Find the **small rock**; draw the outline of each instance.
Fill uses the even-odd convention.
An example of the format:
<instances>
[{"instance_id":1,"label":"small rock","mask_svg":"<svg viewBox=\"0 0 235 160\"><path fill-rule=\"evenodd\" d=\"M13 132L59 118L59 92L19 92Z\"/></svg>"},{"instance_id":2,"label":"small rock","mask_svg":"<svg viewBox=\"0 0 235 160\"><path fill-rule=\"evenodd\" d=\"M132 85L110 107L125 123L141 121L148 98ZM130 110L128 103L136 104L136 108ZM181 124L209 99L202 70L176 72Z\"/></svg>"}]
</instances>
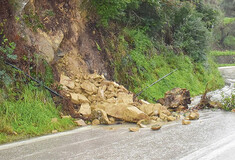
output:
<instances>
[{"instance_id":1,"label":"small rock","mask_svg":"<svg viewBox=\"0 0 235 160\"><path fill-rule=\"evenodd\" d=\"M147 126L143 124L142 125L141 123L137 125L141 128L147 128Z\"/></svg>"},{"instance_id":2,"label":"small rock","mask_svg":"<svg viewBox=\"0 0 235 160\"><path fill-rule=\"evenodd\" d=\"M96 94L98 90L98 89L94 84L87 80L85 81L81 84L81 88L85 90L87 94L88 93L89 95Z\"/></svg>"},{"instance_id":3,"label":"small rock","mask_svg":"<svg viewBox=\"0 0 235 160\"><path fill-rule=\"evenodd\" d=\"M116 123L115 122L115 118L111 117L109 119L112 124Z\"/></svg>"},{"instance_id":4,"label":"small rock","mask_svg":"<svg viewBox=\"0 0 235 160\"><path fill-rule=\"evenodd\" d=\"M76 104L87 103L89 103L89 101L84 95L75 93L70 93L71 97L71 101Z\"/></svg>"},{"instance_id":5,"label":"small rock","mask_svg":"<svg viewBox=\"0 0 235 160\"><path fill-rule=\"evenodd\" d=\"M187 120L182 120L182 125L189 125L191 122Z\"/></svg>"},{"instance_id":6,"label":"small rock","mask_svg":"<svg viewBox=\"0 0 235 160\"><path fill-rule=\"evenodd\" d=\"M232 109L231 112L235 112L235 109Z\"/></svg>"},{"instance_id":7,"label":"small rock","mask_svg":"<svg viewBox=\"0 0 235 160\"><path fill-rule=\"evenodd\" d=\"M95 119L92 121L92 125L99 125L100 123L101 122L97 119Z\"/></svg>"},{"instance_id":8,"label":"small rock","mask_svg":"<svg viewBox=\"0 0 235 160\"><path fill-rule=\"evenodd\" d=\"M59 132L56 130L52 130L52 132L53 134Z\"/></svg>"},{"instance_id":9,"label":"small rock","mask_svg":"<svg viewBox=\"0 0 235 160\"><path fill-rule=\"evenodd\" d=\"M130 127L129 130L131 132L135 132L139 131L139 128L137 127Z\"/></svg>"},{"instance_id":10,"label":"small rock","mask_svg":"<svg viewBox=\"0 0 235 160\"><path fill-rule=\"evenodd\" d=\"M172 116L168 116L167 119L169 121L175 121L176 119L176 118Z\"/></svg>"},{"instance_id":11,"label":"small rock","mask_svg":"<svg viewBox=\"0 0 235 160\"><path fill-rule=\"evenodd\" d=\"M57 118L53 118L52 117L51 122L54 123L58 122L58 119Z\"/></svg>"},{"instance_id":12,"label":"small rock","mask_svg":"<svg viewBox=\"0 0 235 160\"><path fill-rule=\"evenodd\" d=\"M150 127L152 128L150 129L155 130L159 130L161 127L162 126L157 124Z\"/></svg>"},{"instance_id":13,"label":"small rock","mask_svg":"<svg viewBox=\"0 0 235 160\"><path fill-rule=\"evenodd\" d=\"M68 77L64 75L61 75L60 80L60 84L62 84L62 85L67 87L71 89L72 89L76 86L75 85L74 81L73 81Z\"/></svg>"},{"instance_id":14,"label":"small rock","mask_svg":"<svg viewBox=\"0 0 235 160\"><path fill-rule=\"evenodd\" d=\"M199 114L196 112L190 112L189 117L188 116L189 120L194 120L199 119Z\"/></svg>"},{"instance_id":15,"label":"small rock","mask_svg":"<svg viewBox=\"0 0 235 160\"><path fill-rule=\"evenodd\" d=\"M70 116L61 116L62 119L66 119L66 118L70 119L72 117Z\"/></svg>"},{"instance_id":16,"label":"small rock","mask_svg":"<svg viewBox=\"0 0 235 160\"><path fill-rule=\"evenodd\" d=\"M84 126L88 125L84 122L85 121L81 119L79 120L74 121L77 125L78 126Z\"/></svg>"}]
</instances>

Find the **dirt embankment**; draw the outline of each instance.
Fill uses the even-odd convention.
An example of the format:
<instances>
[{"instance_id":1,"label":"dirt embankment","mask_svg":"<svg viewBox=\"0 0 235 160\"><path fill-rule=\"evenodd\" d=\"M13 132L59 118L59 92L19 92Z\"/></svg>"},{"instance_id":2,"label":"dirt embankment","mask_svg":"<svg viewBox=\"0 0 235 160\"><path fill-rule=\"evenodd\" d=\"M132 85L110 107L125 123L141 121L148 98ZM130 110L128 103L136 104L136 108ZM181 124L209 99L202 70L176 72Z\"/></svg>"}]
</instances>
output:
<instances>
[{"instance_id":1,"label":"dirt embankment","mask_svg":"<svg viewBox=\"0 0 235 160\"><path fill-rule=\"evenodd\" d=\"M21 2L4 0L0 2L0 9L1 13L0 18L2 22L4 18L7 20L4 26L4 32L10 40L16 43L17 45L15 52L18 56L18 64L22 68L30 65L24 57L32 58L37 57L45 59L56 68L58 72L57 75L64 73L72 77L81 72L90 73L96 72L104 75L107 79L112 79L112 69L110 68L109 59L105 52L100 52L100 47L102 44L99 37L100 33L96 30L95 25L88 24L86 10L82 9L84 4L78 0L60 0L56 1L46 0L26 0Z\"/></svg>"}]
</instances>

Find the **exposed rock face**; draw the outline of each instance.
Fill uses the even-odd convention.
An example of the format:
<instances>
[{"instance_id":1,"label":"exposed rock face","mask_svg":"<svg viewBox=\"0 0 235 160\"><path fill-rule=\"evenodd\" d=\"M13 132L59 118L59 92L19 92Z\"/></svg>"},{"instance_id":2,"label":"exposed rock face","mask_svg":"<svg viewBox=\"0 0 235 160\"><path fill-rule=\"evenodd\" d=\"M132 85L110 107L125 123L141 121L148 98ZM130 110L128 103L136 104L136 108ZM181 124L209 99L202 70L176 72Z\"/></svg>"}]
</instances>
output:
<instances>
[{"instance_id":1,"label":"exposed rock face","mask_svg":"<svg viewBox=\"0 0 235 160\"><path fill-rule=\"evenodd\" d=\"M191 102L190 92L187 89L176 88L172 89L172 90L165 93L165 97L164 98L159 100L159 101L162 105L166 106L171 109L176 109L180 106L184 106L187 110L188 106L188 104L192 103Z\"/></svg>"}]
</instances>

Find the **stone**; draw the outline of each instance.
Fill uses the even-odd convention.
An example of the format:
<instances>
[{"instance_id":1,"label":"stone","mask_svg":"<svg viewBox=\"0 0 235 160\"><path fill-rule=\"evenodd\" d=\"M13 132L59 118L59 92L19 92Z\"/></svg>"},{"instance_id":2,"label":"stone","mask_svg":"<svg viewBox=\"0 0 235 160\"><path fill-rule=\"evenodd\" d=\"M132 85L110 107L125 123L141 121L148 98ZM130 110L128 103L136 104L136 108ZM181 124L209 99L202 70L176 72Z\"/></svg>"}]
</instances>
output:
<instances>
[{"instance_id":1,"label":"stone","mask_svg":"<svg viewBox=\"0 0 235 160\"><path fill-rule=\"evenodd\" d=\"M62 84L62 85L67 87L71 89L72 89L76 86L75 85L74 81L73 81L68 77L62 74L60 77L60 84Z\"/></svg>"},{"instance_id":2,"label":"stone","mask_svg":"<svg viewBox=\"0 0 235 160\"><path fill-rule=\"evenodd\" d=\"M143 120L139 120L137 123L137 125L143 124L144 125L148 125L152 122L151 121L150 119L141 119Z\"/></svg>"},{"instance_id":3,"label":"stone","mask_svg":"<svg viewBox=\"0 0 235 160\"><path fill-rule=\"evenodd\" d=\"M142 119L146 119L148 118L147 114L146 114L140 110L136 107L132 106L133 107L128 107L124 110L122 119L125 121L130 122L137 122Z\"/></svg>"},{"instance_id":4,"label":"stone","mask_svg":"<svg viewBox=\"0 0 235 160\"><path fill-rule=\"evenodd\" d=\"M189 120L194 120L199 119L199 115L198 112L190 112L189 117L188 115Z\"/></svg>"},{"instance_id":5,"label":"stone","mask_svg":"<svg viewBox=\"0 0 235 160\"><path fill-rule=\"evenodd\" d=\"M133 103L133 94L123 93L125 92L119 92L117 95L118 103L127 103L125 104Z\"/></svg>"},{"instance_id":6,"label":"stone","mask_svg":"<svg viewBox=\"0 0 235 160\"><path fill-rule=\"evenodd\" d=\"M140 101L141 104L150 104L150 103L142 99Z\"/></svg>"},{"instance_id":7,"label":"stone","mask_svg":"<svg viewBox=\"0 0 235 160\"><path fill-rule=\"evenodd\" d=\"M59 132L56 130L52 130L52 134Z\"/></svg>"},{"instance_id":8,"label":"stone","mask_svg":"<svg viewBox=\"0 0 235 160\"><path fill-rule=\"evenodd\" d=\"M76 104L89 103L89 101L84 95L77 93L70 93L71 97L71 101Z\"/></svg>"},{"instance_id":9,"label":"stone","mask_svg":"<svg viewBox=\"0 0 235 160\"><path fill-rule=\"evenodd\" d=\"M107 89L108 91L112 92L116 91L115 90L114 86L110 84Z\"/></svg>"},{"instance_id":10,"label":"stone","mask_svg":"<svg viewBox=\"0 0 235 160\"><path fill-rule=\"evenodd\" d=\"M235 112L235 109L232 109L231 112Z\"/></svg>"},{"instance_id":11,"label":"stone","mask_svg":"<svg viewBox=\"0 0 235 160\"><path fill-rule=\"evenodd\" d=\"M99 120L101 124L111 124L111 123L108 118L107 114L104 110L100 109L94 109L92 112L92 118L94 119L98 119Z\"/></svg>"},{"instance_id":12,"label":"stone","mask_svg":"<svg viewBox=\"0 0 235 160\"><path fill-rule=\"evenodd\" d=\"M53 118L52 117L51 122L54 123L58 122L58 119L57 118Z\"/></svg>"},{"instance_id":13,"label":"stone","mask_svg":"<svg viewBox=\"0 0 235 160\"><path fill-rule=\"evenodd\" d=\"M111 117L109 119L112 124L114 124L116 122L115 118Z\"/></svg>"},{"instance_id":14,"label":"stone","mask_svg":"<svg viewBox=\"0 0 235 160\"><path fill-rule=\"evenodd\" d=\"M161 127L161 125L157 124L150 127L152 128L150 129L155 130L159 130Z\"/></svg>"},{"instance_id":15,"label":"stone","mask_svg":"<svg viewBox=\"0 0 235 160\"><path fill-rule=\"evenodd\" d=\"M85 90L85 92L89 94L89 95L96 94L98 90L98 89L94 84L87 80L86 80L81 84L81 88Z\"/></svg>"},{"instance_id":16,"label":"stone","mask_svg":"<svg viewBox=\"0 0 235 160\"><path fill-rule=\"evenodd\" d=\"M83 115L84 116L88 117L91 113L91 108L89 104L90 103L82 103L80 109L79 108L79 113Z\"/></svg>"},{"instance_id":17,"label":"stone","mask_svg":"<svg viewBox=\"0 0 235 160\"><path fill-rule=\"evenodd\" d=\"M182 119L184 120L182 120L182 125L187 125L191 124L191 122L187 120Z\"/></svg>"},{"instance_id":18,"label":"stone","mask_svg":"<svg viewBox=\"0 0 235 160\"><path fill-rule=\"evenodd\" d=\"M92 125L99 125L100 123L101 122L97 119L95 119L92 121Z\"/></svg>"},{"instance_id":19,"label":"stone","mask_svg":"<svg viewBox=\"0 0 235 160\"><path fill-rule=\"evenodd\" d=\"M148 115L152 115L157 112L159 112L160 109L162 109L162 105L159 103L157 104L145 104L138 106L139 109Z\"/></svg>"},{"instance_id":20,"label":"stone","mask_svg":"<svg viewBox=\"0 0 235 160\"><path fill-rule=\"evenodd\" d=\"M138 124L139 127L142 128L147 128L147 125L142 124Z\"/></svg>"},{"instance_id":21,"label":"stone","mask_svg":"<svg viewBox=\"0 0 235 160\"><path fill-rule=\"evenodd\" d=\"M105 89L103 87L99 87L98 90L98 96L103 100L105 99L105 95L104 92L105 94Z\"/></svg>"},{"instance_id":22,"label":"stone","mask_svg":"<svg viewBox=\"0 0 235 160\"><path fill-rule=\"evenodd\" d=\"M132 106L130 105L125 104L121 103L119 104L105 103L100 103L93 105L92 108L98 108L104 110L109 116L120 119L123 119L123 114L127 107Z\"/></svg>"},{"instance_id":23,"label":"stone","mask_svg":"<svg viewBox=\"0 0 235 160\"><path fill-rule=\"evenodd\" d=\"M84 120L80 119L75 121L74 121L77 125L78 126L86 126L87 125Z\"/></svg>"},{"instance_id":24,"label":"stone","mask_svg":"<svg viewBox=\"0 0 235 160\"><path fill-rule=\"evenodd\" d=\"M139 128L137 127L130 127L129 130L131 132L138 132L139 130Z\"/></svg>"},{"instance_id":25,"label":"stone","mask_svg":"<svg viewBox=\"0 0 235 160\"><path fill-rule=\"evenodd\" d=\"M67 119L65 118L69 119L72 118L70 115L68 116L61 116L62 119Z\"/></svg>"},{"instance_id":26,"label":"stone","mask_svg":"<svg viewBox=\"0 0 235 160\"><path fill-rule=\"evenodd\" d=\"M167 119L169 121L175 121L176 119L176 118L172 116L168 116Z\"/></svg>"}]
</instances>

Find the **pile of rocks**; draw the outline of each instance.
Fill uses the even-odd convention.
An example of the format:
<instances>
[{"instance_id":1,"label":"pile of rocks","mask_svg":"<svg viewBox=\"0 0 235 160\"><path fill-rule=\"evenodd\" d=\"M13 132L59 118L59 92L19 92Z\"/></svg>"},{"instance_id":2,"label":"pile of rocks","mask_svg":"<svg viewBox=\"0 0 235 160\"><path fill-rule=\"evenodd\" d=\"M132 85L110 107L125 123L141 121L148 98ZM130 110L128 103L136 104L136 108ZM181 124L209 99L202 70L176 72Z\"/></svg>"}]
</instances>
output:
<instances>
[{"instance_id":1,"label":"pile of rocks","mask_svg":"<svg viewBox=\"0 0 235 160\"><path fill-rule=\"evenodd\" d=\"M169 97L167 93L162 100L163 104L158 103L156 104L151 104L143 100L139 100L133 101L133 93L129 92L125 87L114 82L106 80L103 76L96 74L91 74L89 75L79 76L72 79L65 75L61 75L60 80L60 84L62 85L64 90L68 93L67 96L71 99L72 103L80 107L74 109L76 113L81 115L86 119L90 120L90 123L94 125L97 124L114 124L119 121L132 122L137 123L140 127L144 127L149 124L153 124L158 125L165 122L173 121L180 118L179 114L171 110L172 107L176 108L180 108L180 106L184 106L185 109L188 102L188 94L181 94L177 94L174 103L169 103ZM178 93L188 93L183 89L176 89ZM168 103L171 104L168 106L164 106ZM173 95L171 94L171 100ZM155 129L160 127L154 127Z\"/></svg>"}]
</instances>

